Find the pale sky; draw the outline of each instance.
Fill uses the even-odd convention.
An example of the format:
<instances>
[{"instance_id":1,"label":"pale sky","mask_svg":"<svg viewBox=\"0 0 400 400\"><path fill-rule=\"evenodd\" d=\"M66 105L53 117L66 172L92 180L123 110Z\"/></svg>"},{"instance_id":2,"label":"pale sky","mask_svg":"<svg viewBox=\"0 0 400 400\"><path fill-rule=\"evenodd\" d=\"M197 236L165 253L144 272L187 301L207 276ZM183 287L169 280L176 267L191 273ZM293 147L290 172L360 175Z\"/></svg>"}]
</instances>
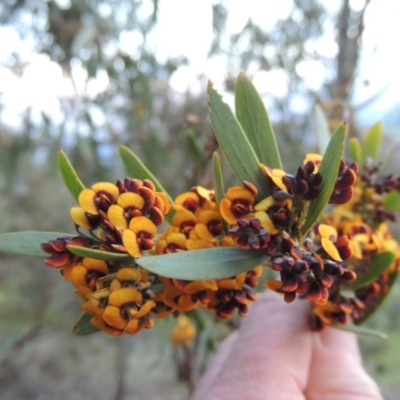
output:
<instances>
[{"instance_id":1,"label":"pale sky","mask_svg":"<svg viewBox=\"0 0 400 400\"><path fill-rule=\"evenodd\" d=\"M197 93L205 91L204 81L197 79L200 74L213 81L217 88L222 82L226 72L226 60L222 57L216 57L212 60L206 59L212 37L212 0L160 0L160 10L157 28L149 37L149 41L160 58L183 55L189 59L189 64L180 68L172 77L170 83L173 89L182 93L187 90ZM76 93L69 80L63 77L60 67L51 61L44 55L38 55L33 52L33 42L28 40L22 41L12 29L0 27L0 59L4 59L12 50L18 50L30 63L21 77L17 77L5 68L0 67L0 91L5 108L2 115L5 122L11 126L18 126L20 120L19 113L30 106L38 116L43 111L57 121L62 118L62 110L58 99L67 96L72 96ZM365 23L366 27L363 39L363 48L356 95L353 101L357 104L369 98L384 87L389 88L374 108L376 119L380 119L387 107L399 100L400 79L398 72L400 68L400 56L397 51L400 34L400 0L372 0L367 11ZM285 18L290 11L292 0L245 0L231 0L227 29L231 33L236 33L241 30L249 17L264 27L271 27L278 18ZM287 74L282 70L258 71L254 76L254 83L260 92L268 92L283 99L287 93ZM324 70L318 62L310 61L298 66L298 72L310 87L317 89L324 79ZM84 91L93 96L105 89L108 84L106 76L100 76L85 85L86 77L78 62L75 71L78 91ZM334 55L337 50L334 35L327 35L318 45L318 51L328 55ZM122 35L122 48L128 52L135 47L135 36L131 34ZM365 0L351 0L353 8L362 7ZM364 117L371 119L369 110ZM241 71L229 71L234 75ZM369 81L368 87L363 83ZM143 14L147 11L143 6Z\"/></svg>"}]
</instances>

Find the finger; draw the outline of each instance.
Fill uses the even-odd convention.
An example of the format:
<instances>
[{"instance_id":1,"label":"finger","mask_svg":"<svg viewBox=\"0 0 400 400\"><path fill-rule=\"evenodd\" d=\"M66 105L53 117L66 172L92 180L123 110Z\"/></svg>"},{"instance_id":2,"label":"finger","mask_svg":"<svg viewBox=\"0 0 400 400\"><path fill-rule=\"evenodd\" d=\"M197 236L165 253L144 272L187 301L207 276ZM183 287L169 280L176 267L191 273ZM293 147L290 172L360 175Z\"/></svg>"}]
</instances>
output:
<instances>
[{"instance_id":1,"label":"finger","mask_svg":"<svg viewBox=\"0 0 400 400\"><path fill-rule=\"evenodd\" d=\"M310 374L309 385L306 394L307 399L314 400L334 400L338 399L345 400L373 400L382 399L378 388L376 384L366 372L363 366L359 350L356 336L351 333L328 327L319 333L314 335L314 343Z\"/></svg>"},{"instance_id":2,"label":"finger","mask_svg":"<svg viewBox=\"0 0 400 400\"><path fill-rule=\"evenodd\" d=\"M217 362L220 369L213 371L213 380L209 378L205 381L200 381L198 390L205 393L202 398L206 400L217 399L239 399L250 398L254 400L264 400L268 398L278 398L302 399L307 384L311 358L312 340L309 330L308 320L309 316L309 304L303 301L298 301L289 305L285 303L281 297L274 293L266 292L251 308L249 314L243 321L236 338L232 341L230 351L221 356L217 353L216 358L224 357L223 361ZM205 382L209 384L209 388L204 388ZM196 391L195 399L200 399Z\"/></svg>"}]
</instances>

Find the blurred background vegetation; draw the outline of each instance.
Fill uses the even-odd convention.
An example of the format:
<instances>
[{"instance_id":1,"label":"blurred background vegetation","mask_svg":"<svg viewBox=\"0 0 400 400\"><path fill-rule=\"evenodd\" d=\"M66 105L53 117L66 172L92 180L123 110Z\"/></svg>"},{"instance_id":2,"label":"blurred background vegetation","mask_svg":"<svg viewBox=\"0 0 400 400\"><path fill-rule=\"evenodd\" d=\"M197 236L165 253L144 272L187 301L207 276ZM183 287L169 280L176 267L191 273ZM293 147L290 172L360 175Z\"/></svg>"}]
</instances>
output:
<instances>
[{"instance_id":1,"label":"blurred background vegetation","mask_svg":"<svg viewBox=\"0 0 400 400\"><path fill-rule=\"evenodd\" d=\"M197 184L210 185L209 160L217 147L207 115L206 83L210 78L232 105L235 78L243 70L252 78L264 98L276 131L286 170L291 171L302 159L305 152L316 150L313 108L316 103L321 104L333 128L343 119L348 122L350 135L361 135L367 126L381 119L386 131L386 148L393 145L400 129L399 99L391 99L391 88L397 87L398 73L393 73L395 42L390 43L393 59L387 58L387 39L376 34L390 29L395 40L396 22L392 17L394 0L344 0L328 6L323 0L247 1L245 7L234 1L134 0L3 0L0 5L0 233L21 230L73 232L68 209L74 202L63 185L56 167L56 150L61 147L68 155L84 183L89 186L97 180L116 180L125 174L117 153L118 145L125 144L137 153L173 196ZM184 373L187 359L169 344L172 321L163 321L151 332L134 337L113 338L100 334L87 337L73 337L70 331L79 313L78 304L69 285L60 278L57 271L49 271L41 261L13 258L0 254L0 383L3 399L75 399L84 397L102 399L183 399L188 397ZM400 292L397 285L383 309L368 325L389 333L389 341L362 338L361 342L368 369L381 386L386 399L398 399L400 366L397 354L400 343L400 325L397 310ZM222 337L230 328L203 316L203 336L190 351L199 355L211 343L209 339ZM193 375L197 374L205 359L204 355L192 362ZM227 183L235 179L225 167ZM389 70L375 71L386 64Z\"/></svg>"}]
</instances>

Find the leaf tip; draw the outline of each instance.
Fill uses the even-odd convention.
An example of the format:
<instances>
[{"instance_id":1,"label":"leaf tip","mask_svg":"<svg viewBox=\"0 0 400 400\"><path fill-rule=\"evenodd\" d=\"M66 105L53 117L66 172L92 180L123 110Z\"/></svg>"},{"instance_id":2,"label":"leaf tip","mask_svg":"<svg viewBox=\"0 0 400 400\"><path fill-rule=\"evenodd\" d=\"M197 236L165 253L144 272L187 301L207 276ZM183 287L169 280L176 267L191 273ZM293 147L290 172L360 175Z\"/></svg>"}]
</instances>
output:
<instances>
[{"instance_id":1,"label":"leaf tip","mask_svg":"<svg viewBox=\"0 0 400 400\"><path fill-rule=\"evenodd\" d=\"M238 75L238 79L249 79L244 71L241 71Z\"/></svg>"},{"instance_id":2,"label":"leaf tip","mask_svg":"<svg viewBox=\"0 0 400 400\"><path fill-rule=\"evenodd\" d=\"M59 163L62 158L67 158L66 154L60 147L57 151L58 162L59 160Z\"/></svg>"}]
</instances>

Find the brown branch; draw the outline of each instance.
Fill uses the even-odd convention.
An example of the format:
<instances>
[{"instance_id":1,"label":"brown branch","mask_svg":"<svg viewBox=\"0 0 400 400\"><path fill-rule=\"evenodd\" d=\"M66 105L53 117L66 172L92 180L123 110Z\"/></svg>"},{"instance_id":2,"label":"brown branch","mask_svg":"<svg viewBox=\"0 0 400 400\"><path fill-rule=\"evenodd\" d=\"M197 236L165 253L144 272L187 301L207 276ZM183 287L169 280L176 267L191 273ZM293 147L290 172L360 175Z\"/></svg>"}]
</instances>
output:
<instances>
[{"instance_id":1,"label":"brown branch","mask_svg":"<svg viewBox=\"0 0 400 400\"><path fill-rule=\"evenodd\" d=\"M125 394L125 375L127 361L126 348L125 350L124 340L120 340L118 344L117 355L116 381L116 388L114 398L113 400L122 400Z\"/></svg>"}]
</instances>

